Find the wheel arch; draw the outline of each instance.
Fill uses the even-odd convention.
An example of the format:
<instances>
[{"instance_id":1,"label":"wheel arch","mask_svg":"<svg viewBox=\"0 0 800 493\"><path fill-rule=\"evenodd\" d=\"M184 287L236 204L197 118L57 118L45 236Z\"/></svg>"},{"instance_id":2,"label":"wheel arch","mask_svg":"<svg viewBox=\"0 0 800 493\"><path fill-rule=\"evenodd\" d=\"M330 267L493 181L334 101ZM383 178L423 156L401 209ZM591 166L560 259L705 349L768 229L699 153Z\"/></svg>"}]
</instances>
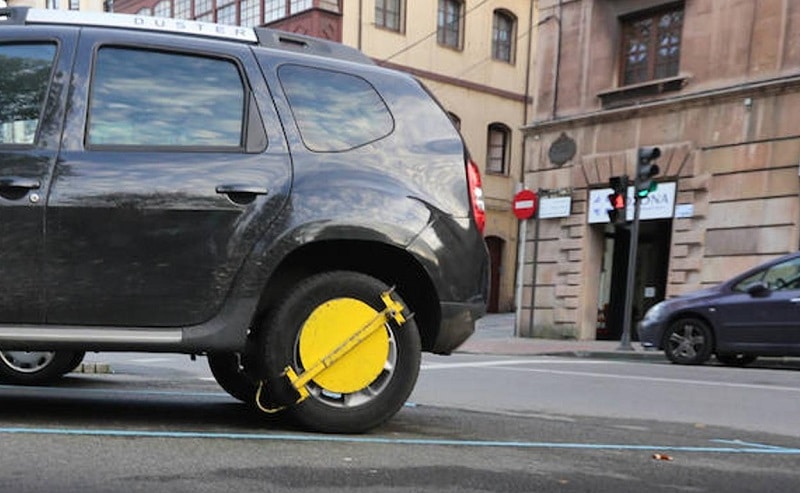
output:
<instances>
[{"instance_id":1,"label":"wheel arch","mask_svg":"<svg viewBox=\"0 0 800 493\"><path fill-rule=\"evenodd\" d=\"M408 305L408 310L413 313L420 332L423 350L429 350L434 346L440 325L441 313L437 292L423 266L408 252L402 248L375 241L342 239L338 240L321 240L305 244L294 250L281 260L263 289L258 306L257 320L263 320L288 289L302 279L315 274L335 270L345 270L363 273L374 277L395 288Z\"/></svg>"}]
</instances>

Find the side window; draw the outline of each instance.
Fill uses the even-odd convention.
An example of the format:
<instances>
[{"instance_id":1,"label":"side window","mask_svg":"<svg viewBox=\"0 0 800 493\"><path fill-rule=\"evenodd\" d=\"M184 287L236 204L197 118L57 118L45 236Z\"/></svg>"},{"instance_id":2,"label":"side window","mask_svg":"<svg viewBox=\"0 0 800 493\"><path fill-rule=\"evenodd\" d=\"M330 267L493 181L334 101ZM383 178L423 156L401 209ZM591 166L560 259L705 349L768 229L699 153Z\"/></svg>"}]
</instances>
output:
<instances>
[{"instance_id":1,"label":"side window","mask_svg":"<svg viewBox=\"0 0 800 493\"><path fill-rule=\"evenodd\" d=\"M320 152L331 152L344 151L376 141L389 135L394 130L394 121L385 103L373 87L365 80L356 76L327 70L295 65L285 65L278 70L281 84L287 96L304 143L310 150Z\"/></svg>"},{"instance_id":2,"label":"side window","mask_svg":"<svg viewBox=\"0 0 800 493\"><path fill-rule=\"evenodd\" d=\"M8 44L0 45L0 144L30 145L34 143L37 128L47 92L56 51L56 46L52 43L40 44Z\"/></svg>"},{"instance_id":3,"label":"side window","mask_svg":"<svg viewBox=\"0 0 800 493\"><path fill-rule=\"evenodd\" d=\"M739 282L734 288L734 290L744 292L749 286L755 282L765 282L771 290L785 290L789 289L794 290L800 289L800 258L796 258L775 265L765 270L759 272Z\"/></svg>"},{"instance_id":4,"label":"side window","mask_svg":"<svg viewBox=\"0 0 800 493\"><path fill-rule=\"evenodd\" d=\"M90 99L87 146L134 146L159 147L227 148L241 149L244 141L242 136L245 107L245 92L239 69L230 61L206 57L125 48L108 47L99 49L96 59Z\"/></svg>"}]
</instances>

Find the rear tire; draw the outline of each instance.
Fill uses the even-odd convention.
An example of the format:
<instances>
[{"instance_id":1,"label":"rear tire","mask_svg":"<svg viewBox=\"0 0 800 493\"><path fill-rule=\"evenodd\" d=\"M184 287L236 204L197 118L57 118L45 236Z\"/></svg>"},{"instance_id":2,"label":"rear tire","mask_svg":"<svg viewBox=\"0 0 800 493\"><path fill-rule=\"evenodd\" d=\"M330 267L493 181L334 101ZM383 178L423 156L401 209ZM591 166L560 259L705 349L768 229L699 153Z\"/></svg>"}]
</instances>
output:
<instances>
[{"instance_id":1,"label":"rear tire","mask_svg":"<svg viewBox=\"0 0 800 493\"><path fill-rule=\"evenodd\" d=\"M82 359L82 353L67 351L0 351L0 382L16 385L41 385L50 383L57 380L77 367L75 363L76 359L80 354L79 364Z\"/></svg>"},{"instance_id":2,"label":"rear tire","mask_svg":"<svg viewBox=\"0 0 800 493\"><path fill-rule=\"evenodd\" d=\"M355 391L337 391L324 379L331 374L322 373L306 386L311 396L298 404L291 405L287 411L299 424L306 428L328 433L361 433L380 425L394 415L403 405L413 389L418 375L421 356L421 345L419 332L414 320L410 318L402 327L390 321L374 334L380 341L379 350L366 353L364 366L370 366L369 371L362 372L358 364L351 366L353 360L343 363L344 359L335 362L324 371L334 370L337 363L352 369L354 385ZM274 310L262 332L266 368L272 394L280 402L294 402L296 396L286 384L286 378L279 375L290 365L299 375L305 370L300 352L315 346L320 339L330 338L337 339L340 333L346 337L356 328L348 325L349 311L332 309L338 315L344 315L344 323L335 323L336 317L326 318L329 309L337 303L352 304L365 308L368 314L376 314L386 307L379 296L390 288L373 277L351 271L338 271L316 275L306 279L293 288ZM302 339L305 346L301 347L301 334L312 325L319 337L309 338L308 332ZM363 327L364 320L357 321L354 316L354 322ZM323 312L322 318L311 318L312 313L316 316ZM344 371L345 381L350 375ZM393 298L403 303L394 293ZM311 367L317 361L309 361ZM385 358L382 349L387 349Z\"/></svg>"}]
</instances>

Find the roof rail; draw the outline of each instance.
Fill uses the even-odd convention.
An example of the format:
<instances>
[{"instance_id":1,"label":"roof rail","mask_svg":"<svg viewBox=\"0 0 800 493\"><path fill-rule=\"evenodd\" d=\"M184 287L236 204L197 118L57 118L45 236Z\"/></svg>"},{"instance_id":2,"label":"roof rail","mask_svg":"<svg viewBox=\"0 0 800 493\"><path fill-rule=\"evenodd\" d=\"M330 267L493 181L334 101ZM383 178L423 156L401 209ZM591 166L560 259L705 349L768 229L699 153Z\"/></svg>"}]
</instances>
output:
<instances>
[{"instance_id":1,"label":"roof rail","mask_svg":"<svg viewBox=\"0 0 800 493\"><path fill-rule=\"evenodd\" d=\"M23 24L29 7L4 7L0 9L0 24Z\"/></svg>"},{"instance_id":2,"label":"roof rail","mask_svg":"<svg viewBox=\"0 0 800 493\"><path fill-rule=\"evenodd\" d=\"M108 27L165 32L186 35L220 38L253 44L275 49L285 50L361 63L374 64L371 59L358 50L332 41L261 27L253 28L210 23L188 20L128 14L42 9L23 7L0 7L0 24L26 25L35 24L52 24Z\"/></svg>"},{"instance_id":3,"label":"roof rail","mask_svg":"<svg viewBox=\"0 0 800 493\"><path fill-rule=\"evenodd\" d=\"M357 49L335 42L319 38L262 27L254 28L260 46L291 51L367 64L375 65L372 59Z\"/></svg>"}]
</instances>

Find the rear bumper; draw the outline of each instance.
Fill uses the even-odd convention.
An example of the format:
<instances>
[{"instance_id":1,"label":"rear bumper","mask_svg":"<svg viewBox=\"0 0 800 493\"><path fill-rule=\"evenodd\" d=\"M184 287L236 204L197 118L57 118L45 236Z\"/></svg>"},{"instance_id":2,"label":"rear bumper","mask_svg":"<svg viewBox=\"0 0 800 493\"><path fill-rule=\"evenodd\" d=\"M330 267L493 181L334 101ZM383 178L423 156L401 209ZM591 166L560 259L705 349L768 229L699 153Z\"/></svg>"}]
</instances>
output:
<instances>
[{"instance_id":1,"label":"rear bumper","mask_svg":"<svg viewBox=\"0 0 800 493\"><path fill-rule=\"evenodd\" d=\"M449 354L468 339L475 332L475 325L478 319L485 315L486 311L486 306L484 301L473 303L441 303L441 309L442 317L441 324L438 336L432 349L432 352L438 354Z\"/></svg>"}]
</instances>

